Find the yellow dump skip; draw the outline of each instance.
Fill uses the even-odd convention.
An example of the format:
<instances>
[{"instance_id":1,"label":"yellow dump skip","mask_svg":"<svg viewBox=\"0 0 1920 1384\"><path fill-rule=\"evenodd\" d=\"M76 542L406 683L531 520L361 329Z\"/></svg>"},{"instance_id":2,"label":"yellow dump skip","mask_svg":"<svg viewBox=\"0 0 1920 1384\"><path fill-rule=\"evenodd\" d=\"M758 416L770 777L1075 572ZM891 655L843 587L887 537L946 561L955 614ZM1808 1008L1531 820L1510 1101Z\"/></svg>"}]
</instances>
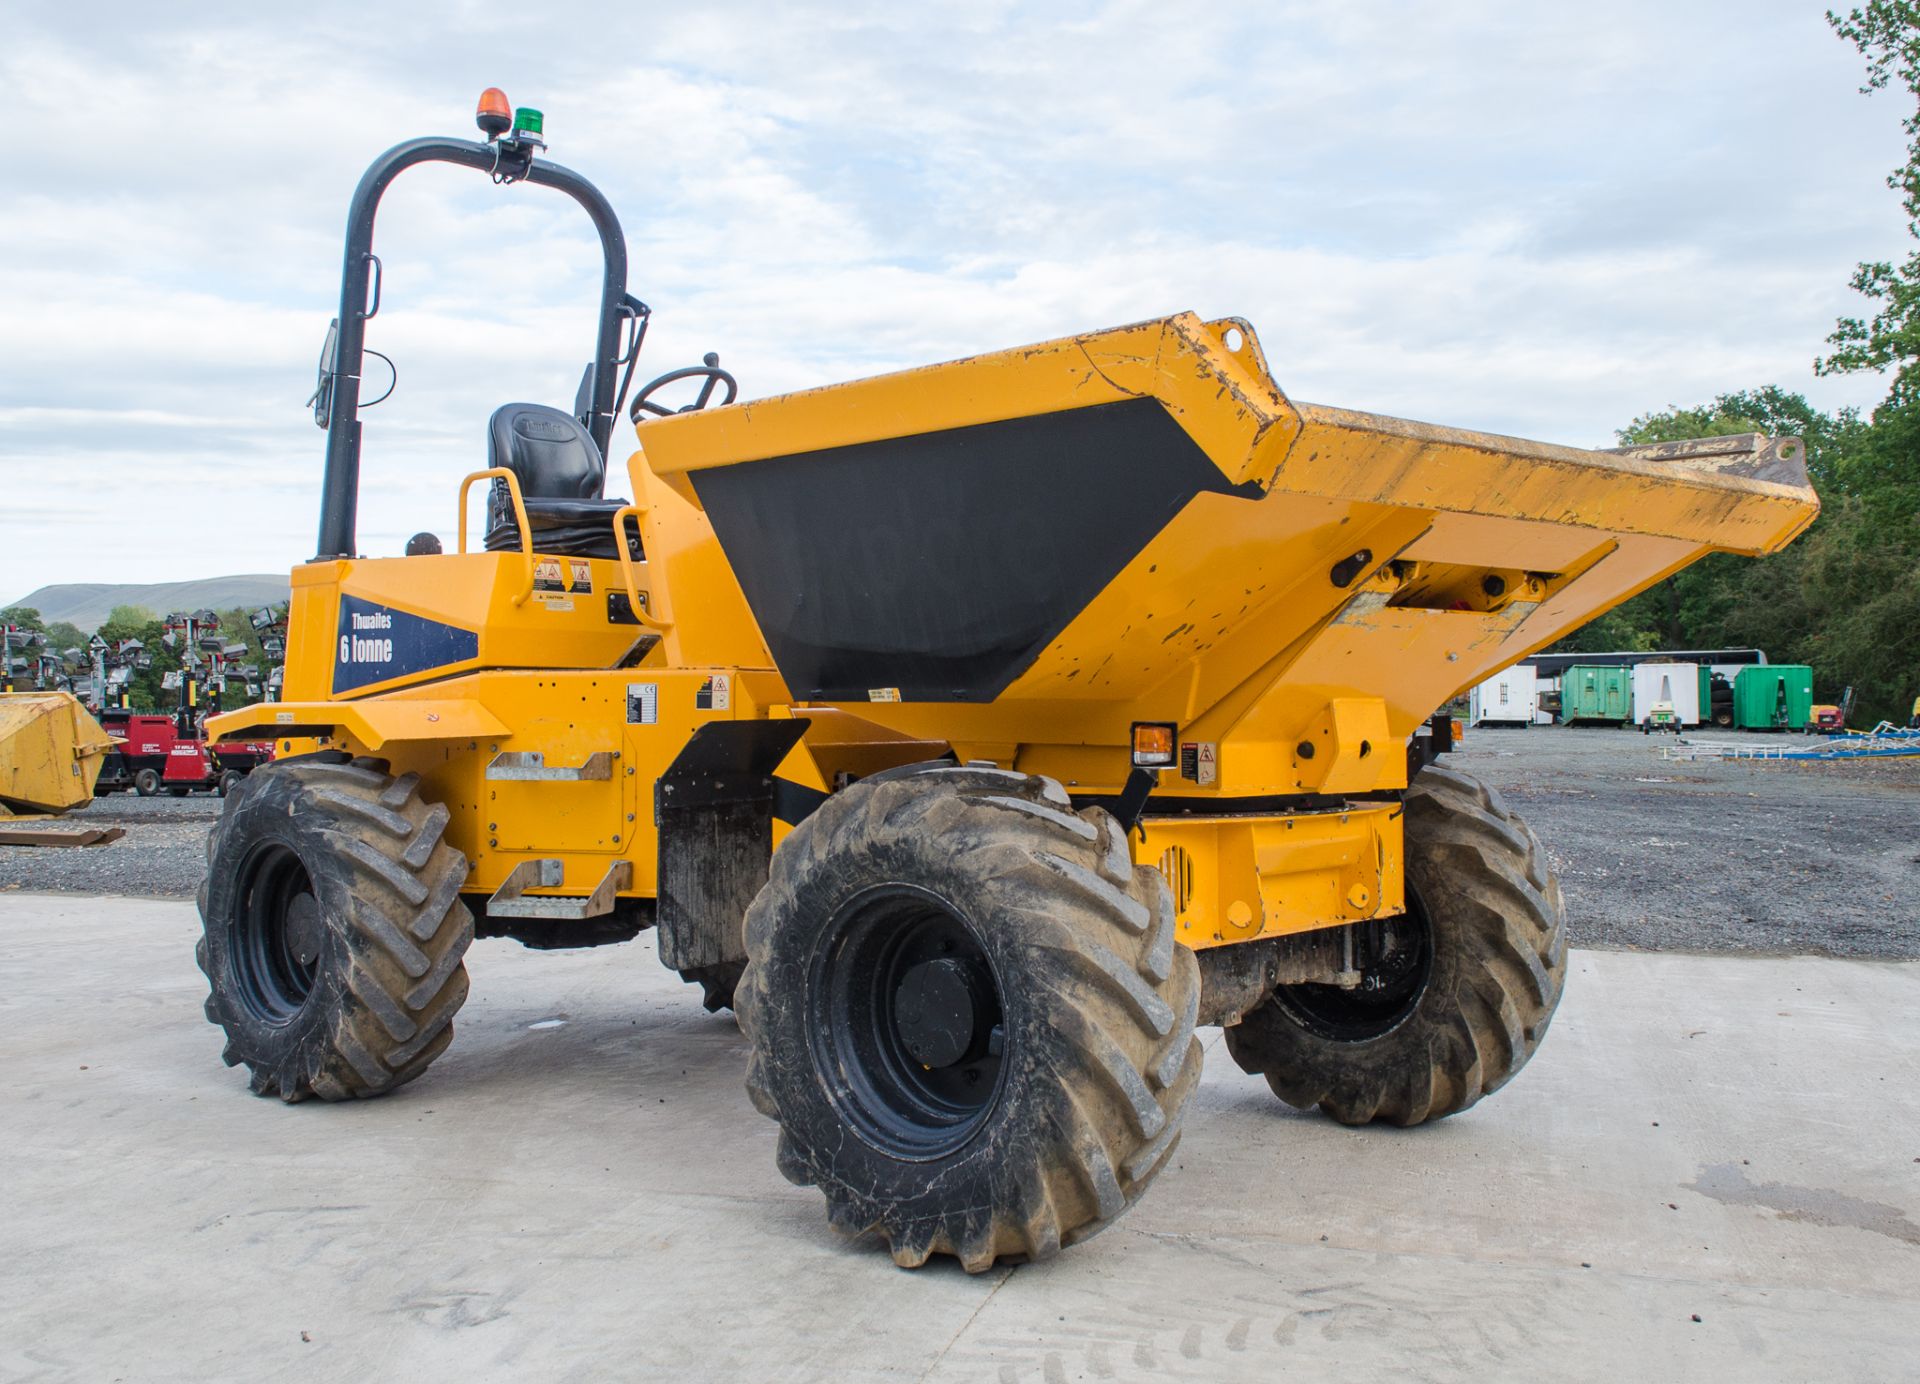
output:
<instances>
[{"instance_id":1,"label":"yellow dump skip","mask_svg":"<svg viewBox=\"0 0 1920 1384\"><path fill-rule=\"evenodd\" d=\"M75 697L65 692L0 694L0 816L10 812L61 813L90 801L104 756L115 743Z\"/></svg>"},{"instance_id":2,"label":"yellow dump skip","mask_svg":"<svg viewBox=\"0 0 1920 1384\"><path fill-rule=\"evenodd\" d=\"M1704 448L1698 443L1601 452L1290 401L1270 375L1252 327L1237 317L1210 322L1185 314L809 391L648 422L640 430L649 466L688 498L697 498L690 475L720 467L1141 398L1154 398L1219 468L1227 482L1326 498L1577 525L1682 539L1753 555L1779 550L1810 523L1819 505L1805 478L1804 447L1794 438L1770 448L1767 468L1749 466L1750 449Z\"/></svg>"},{"instance_id":3,"label":"yellow dump skip","mask_svg":"<svg viewBox=\"0 0 1920 1384\"><path fill-rule=\"evenodd\" d=\"M1739 438L1614 452L1567 447L1290 401L1271 376L1249 324L1183 315L806 392L641 423L633 483L656 499L646 540L672 578L707 532L727 558L701 572L702 595L737 582L766 646L709 652L746 665L768 656L799 703L858 704L903 734L1002 745L1119 745L1131 720L1174 720L1193 741L1221 745L1220 793L1347 792L1380 764L1227 752L1232 743L1291 748L1353 699L1374 699L1385 721L1352 744L1401 740L1451 695L1549 643L1709 551L1777 552L1818 514L1798 439Z\"/></svg>"}]
</instances>

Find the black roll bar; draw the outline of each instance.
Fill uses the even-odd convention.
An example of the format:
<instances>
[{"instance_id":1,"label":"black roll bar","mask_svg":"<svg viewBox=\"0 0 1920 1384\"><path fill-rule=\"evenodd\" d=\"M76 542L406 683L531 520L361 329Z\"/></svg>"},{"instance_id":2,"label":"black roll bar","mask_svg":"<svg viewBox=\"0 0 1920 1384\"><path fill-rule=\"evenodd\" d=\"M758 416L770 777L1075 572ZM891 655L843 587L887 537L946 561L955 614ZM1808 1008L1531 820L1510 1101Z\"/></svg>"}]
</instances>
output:
<instances>
[{"instance_id":1,"label":"black roll bar","mask_svg":"<svg viewBox=\"0 0 1920 1384\"><path fill-rule=\"evenodd\" d=\"M627 254L622 231L611 205L589 181L565 167L540 160L515 147L428 136L399 144L377 158L356 187L349 211L337 335L331 368L331 403L316 560L355 556L361 429L357 415L364 353L364 323L378 308L377 301L369 308L368 290L379 263L371 251L375 216L384 191L398 174L418 164L438 161L492 173L498 181L525 181L555 188L573 198L588 214L600 236L604 258L604 275L588 408L581 421L605 456L614 420L616 379L626 301Z\"/></svg>"}]
</instances>

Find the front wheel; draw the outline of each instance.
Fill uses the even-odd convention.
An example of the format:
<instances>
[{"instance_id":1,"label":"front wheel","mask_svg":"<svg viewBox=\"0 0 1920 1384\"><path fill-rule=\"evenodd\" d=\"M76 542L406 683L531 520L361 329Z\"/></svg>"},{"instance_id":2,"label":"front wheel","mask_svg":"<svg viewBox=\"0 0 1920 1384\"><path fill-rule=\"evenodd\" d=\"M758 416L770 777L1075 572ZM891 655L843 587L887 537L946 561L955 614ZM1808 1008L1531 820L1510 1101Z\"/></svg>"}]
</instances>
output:
<instances>
[{"instance_id":1,"label":"front wheel","mask_svg":"<svg viewBox=\"0 0 1920 1384\"><path fill-rule=\"evenodd\" d=\"M225 1062L248 1066L253 1091L292 1102L312 1097L336 1100L382 1094L420 1075L451 1041L453 1017L469 991L462 958L473 937L472 919L458 892L468 873L465 857L443 840L449 810L422 801L415 773L392 779L378 763L315 755L272 765L241 779L209 841L209 869L198 895L204 930L195 955L210 982L206 1017L226 1032Z\"/></svg>"},{"instance_id":2,"label":"front wheel","mask_svg":"<svg viewBox=\"0 0 1920 1384\"><path fill-rule=\"evenodd\" d=\"M1407 912L1403 917L1359 926L1379 931L1358 985L1288 984L1225 1033L1228 1050L1243 1070L1264 1076L1277 1097L1298 1108L1319 1108L1346 1125L1379 1120L1410 1126L1462 1111L1504 1084L1526 1063L1544 1036L1564 988L1566 968L1565 912L1561 892L1538 840L1498 795L1464 773L1429 765L1407 793L1405 821Z\"/></svg>"},{"instance_id":3,"label":"front wheel","mask_svg":"<svg viewBox=\"0 0 1920 1384\"><path fill-rule=\"evenodd\" d=\"M160 774L153 767L143 767L134 774L132 782L137 795L143 797L150 797L157 794L161 786Z\"/></svg>"},{"instance_id":4,"label":"front wheel","mask_svg":"<svg viewBox=\"0 0 1920 1384\"><path fill-rule=\"evenodd\" d=\"M746 919L747 968L737 993L739 1019L750 1044L748 1090L757 1108L780 1123L779 1168L792 1182L821 1188L833 1227L848 1234L879 1231L903 1267L946 1253L978 1273L1003 1256L1041 1260L1113 1223L1144 1192L1174 1150L1200 1072L1198 963L1176 940L1171 896L1157 871L1133 865L1124 828L1101 809L1077 812L1056 782L985 768L943 768L869 778L828 801L785 840Z\"/></svg>"}]
</instances>

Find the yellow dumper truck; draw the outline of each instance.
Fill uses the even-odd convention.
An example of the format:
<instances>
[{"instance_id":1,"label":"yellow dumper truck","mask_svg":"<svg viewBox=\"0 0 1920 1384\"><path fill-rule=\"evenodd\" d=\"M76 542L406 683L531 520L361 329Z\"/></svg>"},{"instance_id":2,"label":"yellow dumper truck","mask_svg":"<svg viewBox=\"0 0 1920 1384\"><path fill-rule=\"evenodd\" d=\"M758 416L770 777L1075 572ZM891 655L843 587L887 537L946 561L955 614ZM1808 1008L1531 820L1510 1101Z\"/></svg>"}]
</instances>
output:
<instances>
[{"instance_id":1,"label":"yellow dumper truck","mask_svg":"<svg viewBox=\"0 0 1920 1384\"><path fill-rule=\"evenodd\" d=\"M1816 515L1800 442L1753 437L1609 454L1297 403L1274 382L1251 325L1184 314L789 396L745 402L714 355L624 397L650 310L629 294L619 222L589 182L545 158L540 116L487 93L478 141L430 138L396 146L363 178L350 210L343 291L314 402L329 439L317 557L294 570L285 699L215 718L221 739L280 738L285 755L237 785L215 833L201 903L209 1015L257 1091L291 1101L378 1095L420 1075L451 1041L476 935L550 948L616 943L653 928L661 960L739 1014L753 1104L780 1125L779 1169L822 1192L835 1227L883 1234L899 1264L1045 1257L1115 1221L1166 1166L1202 1068L1196 1025L1225 1024L1228 1053L1284 1100L1350 1122L1419 1123L1463 1110L1513 1076L1544 1036L1566 977L1565 909L1545 851L1499 796L1444 764L1446 700L1708 552L1772 553ZM606 255L594 350L572 410L513 403L493 414L484 462L446 495L461 538L403 555L362 555L355 536L364 334L378 304L373 213L393 177L428 160L561 191L589 213ZM637 431L610 499L606 463L623 413ZM466 496L486 494L485 547L466 551Z\"/></svg>"}]
</instances>

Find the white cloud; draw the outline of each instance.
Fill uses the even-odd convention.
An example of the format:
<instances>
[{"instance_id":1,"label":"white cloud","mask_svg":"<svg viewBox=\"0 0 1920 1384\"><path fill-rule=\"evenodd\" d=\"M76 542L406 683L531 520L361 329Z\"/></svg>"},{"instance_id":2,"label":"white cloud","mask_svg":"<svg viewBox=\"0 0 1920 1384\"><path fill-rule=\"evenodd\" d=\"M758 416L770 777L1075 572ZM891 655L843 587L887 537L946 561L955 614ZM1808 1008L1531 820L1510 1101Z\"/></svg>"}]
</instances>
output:
<instances>
[{"instance_id":1,"label":"white cloud","mask_svg":"<svg viewBox=\"0 0 1920 1384\"><path fill-rule=\"evenodd\" d=\"M845 0L841 4L677 7L653 14L561 3L530 27L524 11L473 6L334 9L290 18L272 8L95 6L10 21L0 78L32 137L14 142L0 231L0 598L58 579L160 580L289 566L312 551L322 439L300 411L336 296L345 201L371 155L401 137L465 129L473 94L490 82L546 110L555 156L598 181L626 221L634 290L658 310L641 379L716 348L756 396L1183 309L1252 318L1283 387L1304 398L1561 440L1599 442L1637 412L1776 382L1830 406L1874 403L1879 380L1813 380L1809 367L1836 315L1858 309L1844 282L1855 260L1900 253L1904 231L1883 174L1902 157L1897 100L1860 98L1858 58L1799 4L1615 5L1602 23L1582 8L1278 3L1210 13L1156 4L908 6ZM369 341L400 365L397 394L368 413L361 540L389 552L418 527L451 531L455 480L482 462L486 415L509 398L570 402L591 336L598 252L584 219L562 199L437 168L407 174L381 212L386 299Z\"/></svg>"}]
</instances>

